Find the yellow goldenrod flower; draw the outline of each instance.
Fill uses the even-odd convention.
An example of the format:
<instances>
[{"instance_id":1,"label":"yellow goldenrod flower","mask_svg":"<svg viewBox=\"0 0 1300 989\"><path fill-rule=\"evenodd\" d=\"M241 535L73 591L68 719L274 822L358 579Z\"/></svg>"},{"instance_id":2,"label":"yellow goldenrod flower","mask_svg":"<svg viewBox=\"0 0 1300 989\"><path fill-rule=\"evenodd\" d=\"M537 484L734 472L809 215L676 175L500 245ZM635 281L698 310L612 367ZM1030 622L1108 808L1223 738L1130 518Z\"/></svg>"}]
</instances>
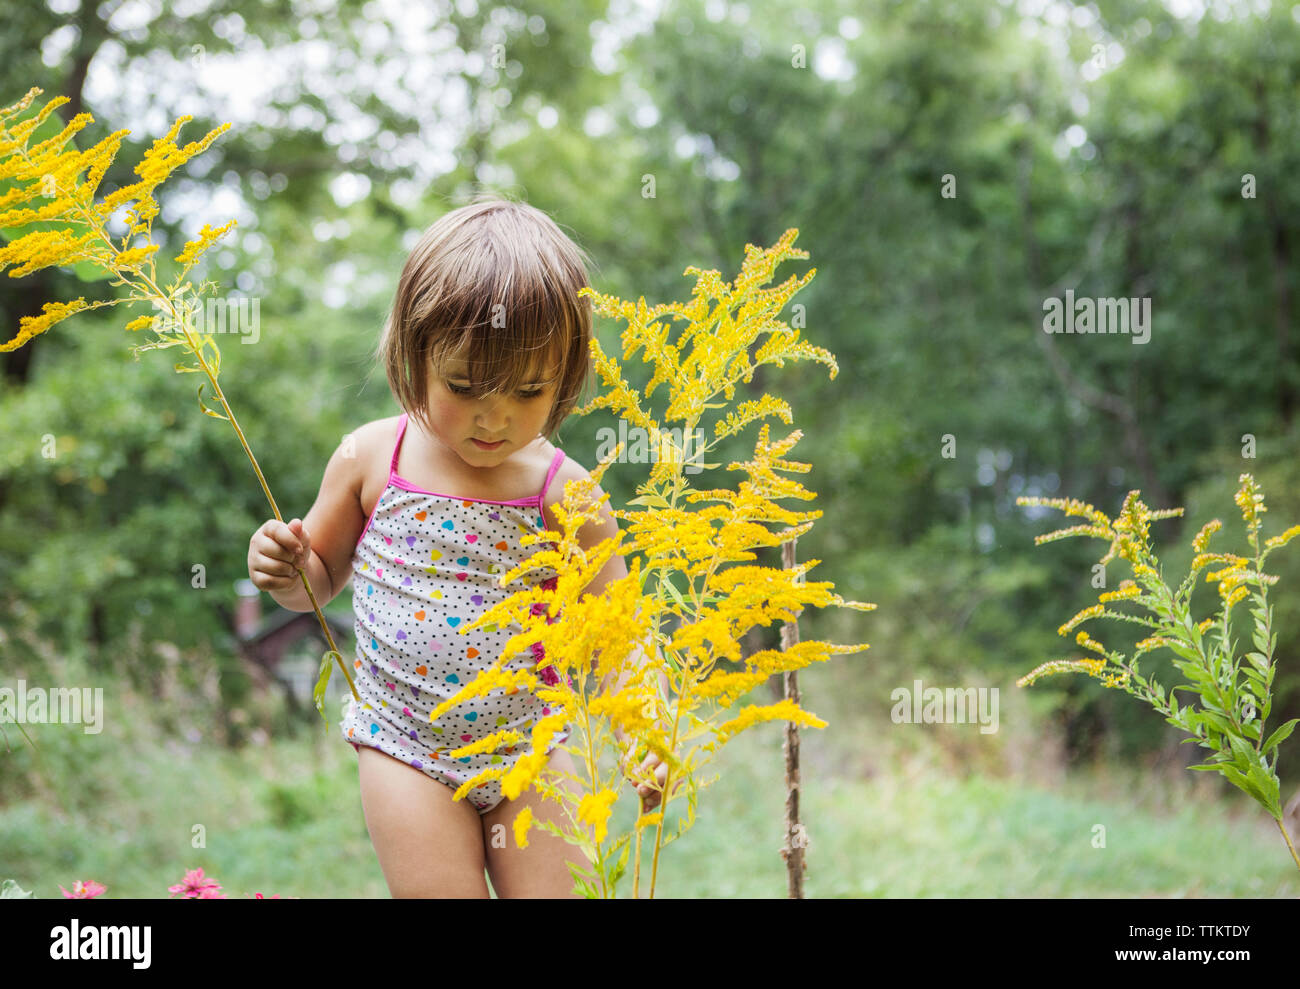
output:
<instances>
[{"instance_id":1,"label":"yellow goldenrod flower","mask_svg":"<svg viewBox=\"0 0 1300 989\"><path fill-rule=\"evenodd\" d=\"M138 268L148 259L150 255L158 250L158 245L151 244L144 247L131 249L120 252L115 259L115 265L119 268Z\"/></svg>"},{"instance_id":2,"label":"yellow goldenrod flower","mask_svg":"<svg viewBox=\"0 0 1300 989\"><path fill-rule=\"evenodd\" d=\"M776 719L786 720L815 727L825 727L826 722L803 710L787 698L774 704L763 706L750 705L744 708L740 715L721 725L717 731L718 741L724 743L732 737L755 724Z\"/></svg>"},{"instance_id":3,"label":"yellow goldenrod flower","mask_svg":"<svg viewBox=\"0 0 1300 989\"><path fill-rule=\"evenodd\" d=\"M19 324L19 331L16 337L7 343L0 345L0 352L15 350L33 337L46 330L56 323L76 313L92 307L87 305L84 298L78 298L69 303L50 302L43 305L41 314L34 317L21 317Z\"/></svg>"},{"instance_id":4,"label":"yellow goldenrod flower","mask_svg":"<svg viewBox=\"0 0 1300 989\"><path fill-rule=\"evenodd\" d=\"M1087 504L1075 499L1022 496L1016 499L1016 505L1051 507L1060 509L1067 515L1087 517L1092 520L1094 525L1107 530L1111 529L1111 520L1103 513L1094 508L1091 504Z\"/></svg>"},{"instance_id":5,"label":"yellow goldenrod flower","mask_svg":"<svg viewBox=\"0 0 1300 989\"><path fill-rule=\"evenodd\" d=\"M1300 533L1300 525L1290 527L1280 535L1272 537L1265 541L1265 548L1272 548L1285 545L1293 538Z\"/></svg>"},{"instance_id":6,"label":"yellow goldenrod flower","mask_svg":"<svg viewBox=\"0 0 1300 989\"><path fill-rule=\"evenodd\" d=\"M1197 630L1203 634L1216 622L1214 618L1210 617L1197 624Z\"/></svg>"},{"instance_id":7,"label":"yellow goldenrod flower","mask_svg":"<svg viewBox=\"0 0 1300 989\"><path fill-rule=\"evenodd\" d=\"M1207 547L1209 539L1214 533L1222 529L1222 522L1216 518L1204 524L1193 541L1193 549L1196 554L1200 554L1204 553Z\"/></svg>"},{"instance_id":8,"label":"yellow goldenrod flower","mask_svg":"<svg viewBox=\"0 0 1300 989\"><path fill-rule=\"evenodd\" d=\"M200 140L178 148L174 140L189 116L179 117L166 135L153 143L135 170L142 180L112 192L97 204L94 196L127 131L118 131L83 152L70 145L75 135L94 119L89 113L79 114L55 136L31 145L31 134L56 108L69 101L66 97L54 97L31 118L19 120L42 90L33 87L22 100L0 111L0 178L15 181L0 197L0 226L20 228L34 223L53 222L60 228L31 230L0 247L0 270L9 269L9 277L21 277L44 268L89 262L122 279L136 291L129 297L72 309L75 303L49 305L41 316L22 319L17 337L0 345L0 351L12 351L67 316L82 309L148 299L152 296L154 243L127 247L134 234L147 233L158 209L152 193L177 167L203 151L231 125L225 123ZM120 207L131 204L126 219L128 231L119 249L105 227ZM140 317L129 322L132 330L154 325ZM213 342L211 369L215 373L219 356ZM136 281L146 265L150 275ZM162 343L137 349L152 349Z\"/></svg>"},{"instance_id":9,"label":"yellow goldenrod flower","mask_svg":"<svg viewBox=\"0 0 1300 989\"><path fill-rule=\"evenodd\" d=\"M513 820L513 830L516 843L519 848L524 848L528 846L527 834L531 826L533 819L532 808L526 804Z\"/></svg>"},{"instance_id":10,"label":"yellow goldenrod flower","mask_svg":"<svg viewBox=\"0 0 1300 989\"><path fill-rule=\"evenodd\" d=\"M495 732L475 741L448 751L447 755L451 758L461 758L477 754L494 752L504 746L517 744L523 740L523 735L517 731L507 729L499 732Z\"/></svg>"},{"instance_id":11,"label":"yellow goldenrod flower","mask_svg":"<svg viewBox=\"0 0 1300 989\"><path fill-rule=\"evenodd\" d=\"M1195 557L1192 564L1192 570L1198 570L1212 562L1221 562L1240 567L1246 566L1250 561L1244 557L1229 553L1202 553Z\"/></svg>"},{"instance_id":12,"label":"yellow goldenrod flower","mask_svg":"<svg viewBox=\"0 0 1300 989\"><path fill-rule=\"evenodd\" d=\"M617 793L608 789L603 789L597 795L585 794L577 812L578 819L594 827L594 833L593 837L596 844L603 842L607 832L607 821L611 812L611 806L617 798Z\"/></svg>"},{"instance_id":13,"label":"yellow goldenrod flower","mask_svg":"<svg viewBox=\"0 0 1300 989\"><path fill-rule=\"evenodd\" d=\"M1170 645L1177 644L1177 640L1161 635L1153 635L1138 642L1135 646L1135 655L1157 648Z\"/></svg>"},{"instance_id":14,"label":"yellow goldenrod flower","mask_svg":"<svg viewBox=\"0 0 1300 989\"><path fill-rule=\"evenodd\" d=\"M1096 640L1090 637L1086 631L1080 630L1075 638L1077 644L1092 651L1097 652L1104 656L1106 655L1106 651L1103 645Z\"/></svg>"},{"instance_id":15,"label":"yellow goldenrod flower","mask_svg":"<svg viewBox=\"0 0 1300 989\"><path fill-rule=\"evenodd\" d=\"M1104 607L1100 604L1096 604L1082 610L1065 623L1058 628L1058 634L1064 636L1081 622L1093 617L1099 616L1105 612Z\"/></svg>"},{"instance_id":16,"label":"yellow goldenrod flower","mask_svg":"<svg viewBox=\"0 0 1300 989\"><path fill-rule=\"evenodd\" d=\"M22 236L0 248L0 271L13 264L19 265L9 272L10 277L21 277L37 270L52 266L70 264L97 256L92 244L100 236L97 230L78 235L71 229L50 231L37 231Z\"/></svg>"},{"instance_id":17,"label":"yellow goldenrod flower","mask_svg":"<svg viewBox=\"0 0 1300 989\"><path fill-rule=\"evenodd\" d=\"M218 239L235 226L237 221L232 220L221 227L214 229L205 223L200 232L200 237L196 240L186 242L183 252L174 259L178 262L187 266L192 264Z\"/></svg>"},{"instance_id":18,"label":"yellow goldenrod flower","mask_svg":"<svg viewBox=\"0 0 1300 989\"><path fill-rule=\"evenodd\" d=\"M1102 685L1105 687L1122 688L1127 685L1129 678L1129 670L1121 670L1119 671L1106 674L1102 679Z\"/></svg>"},{"instance_id":19,"label":"yellow goldenrod flower","mask_svg":"<svg viewBox=\"0 0 1300 989\"><path fill-rule=\"evenodd\" d=\"M536 721L533 728L530 751L518 759L509 772L504 775L501 785L503 794L509 799L516 799L543 769L547 761L546 751L556 731L564 725L565 715L563 711L553 711L550 715L544 716Z\"/></svg>"},{"instance_id":20,"label":"yellow goldenrod flower","mask_svg":"<svg viewBox=\"0 0 1300 989\"><path fill-rule=\"evenodd\" d=\"M1082 672L1091 676L1096 676L1100 674L1105 664L1105 660L1095 659L1074 659L1072 660L1053 660L1042 664L1017 681L1017 685L1021 687L1031 685L1037 680L1045 676L1074 672Z\"/></svg>"},{"instance_id":21,"label":"yellow goldenrod flower","mask_svg":"<svg viewBox=\"0 0 1300 989\"><path fill-rule=\"evenodd\" d=\"M1105 603L1117 600L1125 600L1139 597L1143 591L1133 580L1124 580L1115 591L1105 592L1099 596L1099 601Z\"/></svg>"},{"instance_id":22,"label":"yellow goldenrod flower","mask_svg":"<svg viewBox=\"0 0 1300 989\"><path fill-rule=\"evenodd\" d=\"M505 775L505 770L501 767L491 767L484 770L460 784L453 794L453 799L464 799L472 789L476 789L493 779L498 779Z\"/></svg>"},{"instance_id":23,"label":"yellow goldenrod flower","mask_svg":"<svg viewBox=\"0 0 1300 989\"><path fill-rule=\"evenodd\" d=\"M435 722L450 709L475 697L485 696L495 689L534 689L538 683L536 676L529 670L504 671L498 667L505 661L508 650L503 650L503 655L495 666L482 671L453 696L435 706L430 712L429 721Z\"/></svg>"},{"instance_id":24,"label":"yellow goldenrod flower","mask_svg":"<svg viewBox=\"0 0 1300 989\"><path fill-rule=\"evenodd\" d=\"M1243 520L1246 524L1251 545L1255 545L1255 534L1259 528L1260 524L1259 516L1267 510L1263 503L1264 497L1255 480L1249 473L1242 473L1238 479L1242 486L1236 494L1234 500L1241 509Z\"/></svg>"}]
</instances>

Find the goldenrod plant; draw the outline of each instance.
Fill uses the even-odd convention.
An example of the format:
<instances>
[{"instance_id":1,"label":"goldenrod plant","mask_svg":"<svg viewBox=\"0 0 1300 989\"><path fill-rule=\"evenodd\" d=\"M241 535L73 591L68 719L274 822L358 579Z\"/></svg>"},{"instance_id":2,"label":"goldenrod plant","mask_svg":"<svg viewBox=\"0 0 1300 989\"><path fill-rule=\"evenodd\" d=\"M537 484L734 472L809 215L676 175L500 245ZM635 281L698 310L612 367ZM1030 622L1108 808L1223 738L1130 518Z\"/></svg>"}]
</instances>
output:
<instances>
[{"instance_id":1,"label":"goldenrod plant","mask_svg":"<svg viewBox=\"0 0 1300 989\"><path fill-rule=\"evenodd\" d=\"M1109 541L1102 566L1118 556L1129 563L1133 576L1061 625L1057 632L1064 637L1084 622L1103 617L1143 626L1151 632L1135 644L1131 660L1079 629L1074 640L1097 657L1056 660L1042 664L1016 682L1023 687L1054 673L1081 672L1145 701L1197 744L1213 752L1208 761L1189 769L1218 772L1261 804L1274 819L1298 868L1300 859L1284 824L1276 768L1279 748L1300 719L1289 720L1265 735L1265 725L1271 711L1277 635L1267 591L1279 578L1263 571L1268 556L1300 533L1300 524L1260 542L1261 516L1266 510L1263 493L1250 473L1242 473L1235 501L1240 508L1252 556L1208 551L1209 540L1223 525L1218 518L1204 524L1192 542L1194 556L1189 573L1175 591L1165 583L1149 542L1149 522L1182 515L1182 508L1151 511L1139 498L1139 490L1130 491L1114 521L1091 505L1069 498L1018 497L1017 505L1053 507L1087 522L1036 537L1036 544L1079 535ZM1168 648L1174 666L1187 680L1168 689L1139 673L1139 655ZM1191 598L1201 571L1218 589L1219 610L1197 622L1191 612ZM1251 647L1240 652L1232 628L1234 606L1249 599ZM1124 601L1147 612L1150 617L1122 612L1112 606ZM1184 691L1184 704L1179 703L1177 691Z\"/></svg>"},{"instance_id":2,"label":"goldenrod plant","mask_svg":"<svg viewBox=\"0 0 1300 989\"><path fill-rule=\"evenodd\" d=\"M134 170L139 180L96 200L98 188L129 130L118 130L83 152L70 145L74 136L94 120L90 113L80 113L55 134L33 143L39 129L59 122L52 112L69 99L57 96L32 115L27 115L41 89L33 87L19 102L0 110L0 229L8 242L0 247L0 272L8 268L10 277L21 277L46 267L65 266L88 280L101 276L112 278L110 285L127 290L117 298L89 303L84 298L44 304L41 315L21 318L16 336L0 345L0 352L12 351L76 313L109 306L144 303L156 311L127 322L127 331L151 330L150 341L131 348L134 357L148 350L181 347L194 363L175 363L176 372L203 374L197 397L203 413L230 422L249 459L276 518L284 521L257 461L218 382L222 355L212 333L203 332L198 325L205 295L216 287L209 281L195 287L185 277L207 250L237 223L233 220L215 229L207 225L173 260L181 267L164 287L155 268L152 222L160 210L153 194L176 169L208 148L231 124L218 126L201 139L178 147L176 139L190 116L179 117L167 133L152 144ZM329 646L315 691L316 708L329 725L322 702L331 662L337 662L357 698L355 686L301 567L299 573ZM117 242L107 229L114 215L126 206L126 233ZM221 411L209 407L202 394L208 384Z\"/></svg>"},{"instance_id":3,"label":"goldenrod plant","mask_svg":"<svg viewBox=\"0 0 1300 989\"><path fill-rule=\"evenodd\" d=\"M566 827L536 818L527 807L514 818L514 838L523 847L530 827L540 827L582 848L592 868L571 867L577 891L588 897L613 897L632 853L633 897L642 896L643 832L654 828L647 895L654 896L661 849L693 824L704 768L722 745L754 725L774 719L821 728L827 724L789 699L771 704L750 704L726 717L734 702L775 675L869 647L809 641L743 655L740 640L753 626L794 621L806 605L872 610L876 605L843 600L828 582L805 582L817 559L786 568L752 565L757 549L778 547L809 531L821 511L791 511L776 501L817 497L786 474L807 472L810 465L784 459L803 432L772 440L768 422L760 425L752 459L726 465L747 475L735 488L693 488L686 467L714 470L722 465L701 462L723 440L766 416L793 423L787 402L767 394L726 409L759 365L811 359L838 371L833 355L800 339L799 330L779 319L785 304L816 272L764 289L781 260L809 256L792 246L798 231L790 228L770 250L746 245L746 258L735 284L721 282L718 271L686 268L698 277L691 301L646 307L586 289L597 314L623 320L623 360L640 351L654 369L643 394L648 401L659 384L667 385L666 408L658 420L626 380L617 361L592 340L596 369L607 387L577 414L608 407L647 438L654 462L627 509L610 509L626 528L584 552L576 537L582 525L595 520L608 495L592 497L607 469L621 458L622 442L582 481L568 481L555 514L562 531L523 536L525 543L553 543L501 578L502 587L535 568L553 567L559 576L514 594L467 626L519 624L496 663L431 713L432 720L469 698L500 688L535 690L549 711L532 726L529 751L509 770L491 767L461 784L458 796L495 777L511 800L530 787L562 804L569 822ZM608 823L625 774L655 793L653 814L644 800L630 832L611 836ZM573 790L557 785L563 776L547 764L546 748L566 722L575 728L563 745L579 769ZM598 595L581 593L615 551L629 560L628 573ZM508 729L448 753L453 758L523 743L522 734ZM534 670L505 671L504 663L533 644L543 657ZM681 790L689 806L671 834L666 814ZM712 438L692 450L707 417ZM673 340L669 318L685 322ZM614 752L613 768L601 756Z\"/></svg>"}]
</instances>

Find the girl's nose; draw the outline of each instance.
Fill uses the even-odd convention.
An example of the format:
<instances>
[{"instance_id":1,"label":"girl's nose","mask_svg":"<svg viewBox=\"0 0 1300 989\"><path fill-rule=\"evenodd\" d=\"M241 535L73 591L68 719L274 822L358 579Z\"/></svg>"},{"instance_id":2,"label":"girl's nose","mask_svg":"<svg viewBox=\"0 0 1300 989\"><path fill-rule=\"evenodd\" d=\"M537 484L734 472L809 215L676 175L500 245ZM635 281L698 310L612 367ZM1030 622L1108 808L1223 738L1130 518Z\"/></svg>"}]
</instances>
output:
<instances>
[{"instance_id":1,"label":"girl's nose","mask_svg":"<svg viewBox=\"0 0 1300 989\"><path fill-rule=\"evenodd\" d=\"M485 431L498 432L508 419L507 409L504 403L499 400L484 399L484 407L476 417L478 425Z\"/></svg>"}]
</instances>

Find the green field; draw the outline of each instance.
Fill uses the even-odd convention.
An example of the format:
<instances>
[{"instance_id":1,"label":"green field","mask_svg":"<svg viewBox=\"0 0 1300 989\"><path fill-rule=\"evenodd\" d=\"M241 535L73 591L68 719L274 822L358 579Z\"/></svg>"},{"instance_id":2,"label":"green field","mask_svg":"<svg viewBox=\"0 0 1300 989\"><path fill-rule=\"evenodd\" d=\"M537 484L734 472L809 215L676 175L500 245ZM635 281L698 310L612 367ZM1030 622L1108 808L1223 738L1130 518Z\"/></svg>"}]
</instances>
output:
<instances>
[{"instance_id":1,"label":"green field","mask_svg":"<svg viewBox=\"0 0 1300 989\"><path fill-rule=\"evenodd\" d=\"M875 751L864 772L848 773L829 742L842 736L805 732L803 817L810 837L806 894L811 897L1296 897L1300 881L1273 822L1244 797L1216 790L1198 777L1109 772L1070 776L1052 785L984 774L958 778L918 745L894 755ZM164 897L186 870L202 866L231 896L384 897L388 893L364 827L353 750L323 729L233 752L170 740L143 750L121 745L111 727L95 737L51 726L36 736L48 771L36 777L30 749L11 728L12 758L30 765L26 779L45 791L0 809L0 874L45 899L79 878L106 883L108 897ZM781 727L771 723L744 734L725 749L714 768L720 778L703 791L696 825L663 852L658 895L673 897L784 897ZM630 789L616 808L614 826L625 826L632 812ZM1093 847L1094 825L1105 826L1105 848ZM206 848L191 847L195 826L203 826Z\"/></svg>"}]
</instances>

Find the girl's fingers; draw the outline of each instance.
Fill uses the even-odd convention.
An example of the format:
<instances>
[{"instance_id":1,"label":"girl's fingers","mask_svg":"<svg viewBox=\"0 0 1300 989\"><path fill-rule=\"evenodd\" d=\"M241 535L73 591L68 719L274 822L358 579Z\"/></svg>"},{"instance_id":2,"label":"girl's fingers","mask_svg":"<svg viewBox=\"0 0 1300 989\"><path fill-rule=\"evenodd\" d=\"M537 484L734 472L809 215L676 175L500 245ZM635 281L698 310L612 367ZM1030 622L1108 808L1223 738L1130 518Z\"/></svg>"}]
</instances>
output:
<instances>
[{"instance_id":1,"label":"girl's fingers","mask_svg":"<svg viewBox=\"0 0 1300 989\"><path fill-rule=\"evenodd\" d=\"M270 542L270 549L281 550L292 559L305 551L306 546L304 540L295 535L290 527L283 523L276 522L268 525L264 533Z\"/></svg>"},{"instance_id":2,"label":"girl's fingers","mask_svg":"<svg viewBox=\"0 0 1300 989\"><path fill-rule=\"evenodd\" d=\"M256 561L256 569L269 575L286 577L296 575L296 569L291 563L264 555Z\"/></svg>"}]
</instances>

